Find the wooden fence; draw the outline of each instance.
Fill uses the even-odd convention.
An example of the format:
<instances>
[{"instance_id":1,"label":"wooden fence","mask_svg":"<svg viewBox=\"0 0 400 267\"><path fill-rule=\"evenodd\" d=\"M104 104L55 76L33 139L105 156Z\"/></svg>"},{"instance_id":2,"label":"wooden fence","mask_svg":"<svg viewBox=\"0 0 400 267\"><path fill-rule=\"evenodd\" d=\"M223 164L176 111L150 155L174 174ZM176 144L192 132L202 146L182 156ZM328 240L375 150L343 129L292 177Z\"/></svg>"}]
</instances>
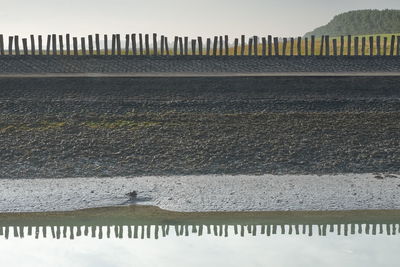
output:
<instances>
[{"instance_id":1,"label":"wooden fence","mask_svg":"<svg viewBox=\"0 0 400 267\"><path fill-rule=\"evenodd\" d=\"M32 35L28 38L21 38L17 36L8 36L8 49L6 49L4 36L0 34L0 56L11 55L28 55L41 56L45 55L72 56L91 56L95 55L112 56L118 55L149 56L187 56L191 55L206 56L332 56L400 56L400 36L393 35L389 36L341 36L332 38L328 36L304 38L280 38L271 36L263 37L253 36L247 39L244 34L239 38L230 39L227 35L204 39L200 37L193 39L176 36L170 41L167 36L154 34L151 39L149 34L126 34L121 42L121 34L103 35L101 41L99 33L85 37L71 37L70 34L60 35L53 34L45 36L40 35L36 36ZM111 37L111 47L108 43ZM44 37L48 40L43 42Z\"/></svg>"}]
</instances>

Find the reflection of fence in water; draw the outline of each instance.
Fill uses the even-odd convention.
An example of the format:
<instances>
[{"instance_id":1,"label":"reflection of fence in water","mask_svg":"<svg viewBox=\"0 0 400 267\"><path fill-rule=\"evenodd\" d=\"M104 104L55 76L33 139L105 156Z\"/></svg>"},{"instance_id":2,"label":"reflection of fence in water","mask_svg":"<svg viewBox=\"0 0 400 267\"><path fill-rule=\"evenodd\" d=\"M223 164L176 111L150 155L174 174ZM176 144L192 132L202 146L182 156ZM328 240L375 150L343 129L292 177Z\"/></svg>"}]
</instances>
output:
<instances>
[{"instance_id":1,"label":"reflection of fence in water","mask_svg":"<svg viewBox=\"0 0 400 267\"><path fill-rule=\"evenodd\" d=\"M304 235L311 236L315 235L322 236L326 236L332 234L348 236L349 235L396 235L400 234L400 224L343 224L305 225L222 225L136 225L130 226L124 225L100 226L96 225L78 226L0 226L0 236L6 239L13 238L23 238L27 236L37 238L51 238L56 239L65 238L74 239L82 236L101 239L106 238L120 238L149 239L170 236L168 235L181 236L197 235L195 236L212 235L221 237L236 236L249 236L263 235L267 236L276 235Z\"/></svg>"}]
</instances>

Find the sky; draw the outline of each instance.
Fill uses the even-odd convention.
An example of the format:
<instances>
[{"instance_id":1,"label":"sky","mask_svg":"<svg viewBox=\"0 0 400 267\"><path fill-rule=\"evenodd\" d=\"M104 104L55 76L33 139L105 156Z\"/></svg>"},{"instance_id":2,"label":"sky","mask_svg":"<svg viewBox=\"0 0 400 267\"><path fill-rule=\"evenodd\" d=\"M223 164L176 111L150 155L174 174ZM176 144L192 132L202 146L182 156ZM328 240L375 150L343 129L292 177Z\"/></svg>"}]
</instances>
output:
<instances>
[{"instance_id":1,"label":"sky","mask_svg":"<svg viewBox=\"0 0 400 267\"><path fill-rule=\"evenodd\" d=\"M243 34L265 36L269 34L282 37L301 36L319 26L326 24L337 14L351 10L362 9L400 9L400 0L240 0L112 0L0 0L0 34L28 36L30 34L62 34L69 33L74 36L83 36L96 33L106 34L119 33L157 33L172 36L176 35L193 37L200 36L205 37L226 34L235 37Z\"/></svg>"}]
</instances>

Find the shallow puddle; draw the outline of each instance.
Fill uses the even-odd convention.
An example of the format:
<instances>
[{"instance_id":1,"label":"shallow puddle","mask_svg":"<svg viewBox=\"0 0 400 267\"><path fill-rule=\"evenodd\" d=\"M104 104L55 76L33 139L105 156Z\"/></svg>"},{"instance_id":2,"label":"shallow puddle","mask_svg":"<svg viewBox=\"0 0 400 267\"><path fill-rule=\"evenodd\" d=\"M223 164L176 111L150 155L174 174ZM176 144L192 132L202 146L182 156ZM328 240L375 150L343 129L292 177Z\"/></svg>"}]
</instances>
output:
<instances>
[{"instance_id":1,"label":"shallow puddle","mask_svg":"<svg viewBox=\"0 0 400 267\"><path fill-rule=\"evenodd\" d=\"M396 266L400 258L398 251L400 247L400 211L354 211L332 212L282 212L186 213L169 212L153 207L130 206L130 207L107 208L58 213L0 214L0 266L175 266L341 266Z\"/></svg>"}]
</instances>

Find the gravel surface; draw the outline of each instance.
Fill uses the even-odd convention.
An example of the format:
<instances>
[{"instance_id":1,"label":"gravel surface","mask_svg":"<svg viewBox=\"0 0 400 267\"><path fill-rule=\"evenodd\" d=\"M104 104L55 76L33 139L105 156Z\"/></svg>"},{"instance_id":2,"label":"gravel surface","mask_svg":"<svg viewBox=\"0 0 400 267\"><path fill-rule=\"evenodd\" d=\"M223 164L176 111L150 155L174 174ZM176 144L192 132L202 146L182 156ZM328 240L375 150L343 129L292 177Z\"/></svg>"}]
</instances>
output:
<instances>
[{"instance_id":1,"label":"gravel surface","mask_svg":"<svg viewBox=\"0 0 400 267\"><path fill-rule=\"evenodd\" d=\"M398 209L400 201L400 175L367 174L363 175L350 174L333 176L295 175L276 176L272 175L252 176L239 175L235 176L189 176L110 178L89 178L79 179L75 178L53 179L0 179L0 212L60 211L99 207L135 204L155 205L168 210L194 212L209 211L265 211L288 210L310 211L319 210L341 210ZM133 191L137 191L137 200L131 200L126 194Z\"/></svg>"}]
</instances>

